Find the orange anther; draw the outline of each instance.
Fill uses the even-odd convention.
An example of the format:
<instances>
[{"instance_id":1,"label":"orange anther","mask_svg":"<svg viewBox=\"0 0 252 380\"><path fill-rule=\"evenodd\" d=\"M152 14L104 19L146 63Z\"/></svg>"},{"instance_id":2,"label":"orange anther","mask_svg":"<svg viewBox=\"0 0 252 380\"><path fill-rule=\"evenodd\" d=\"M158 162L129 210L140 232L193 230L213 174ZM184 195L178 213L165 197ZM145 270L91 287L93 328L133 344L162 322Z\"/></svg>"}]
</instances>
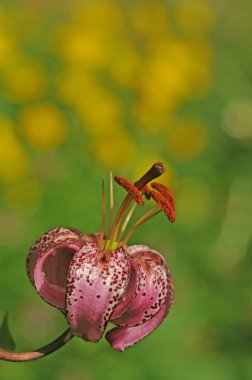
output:
<instances>
[{"instance_id":1,"label":"orange anther","mask_svg":"<svg viewBox=\"0 0 252 380\"><path fill-rule=\"evenodd\" d=\"M139 191L136 186L131 183L131 182L124 178L119 176L115 176L114 178L116 182L126 190L134 199L138 205L143 206L144 204L144 202L140 192Z\"/></svg>"},{"instance_id":2,"label":"orange anther","mask_svg":"<svg viewBox=\"0 0 252 380\"><path fill-rule=\"evenodd\" d=\"M163 195L170 203L174 209L175 211L175 199L174 195L170 189L169 189L164 185L157 182L152 182L151 184L152 188L153 188Z\"/></svg>"}]
</instances>

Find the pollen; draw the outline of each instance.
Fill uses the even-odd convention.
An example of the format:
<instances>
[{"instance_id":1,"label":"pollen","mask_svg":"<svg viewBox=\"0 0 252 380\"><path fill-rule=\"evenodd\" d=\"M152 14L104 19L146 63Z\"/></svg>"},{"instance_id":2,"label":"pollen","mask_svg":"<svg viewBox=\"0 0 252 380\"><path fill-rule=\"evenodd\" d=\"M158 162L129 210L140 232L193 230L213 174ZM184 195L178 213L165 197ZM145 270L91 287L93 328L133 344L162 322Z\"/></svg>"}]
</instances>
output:
<instances>
[{"instance_id":1,"label":"pollen","mask_svg":"<svg viewBox=\"0 0 252 380\"><path fill-rule=\"evenodd\" d=\"M164 185L157 182L152 182L151 185L151 187L158 191L161 194L169 201L175 211L175 199L174 195L170 189L169 189Z\"/></svg>"},{"instance_id":2,"label":"pollen","mask_svg":"<svg viewBox=\"0 0 252 380\"><path fill-rule=\"evenodd\" d=\"M173 205L171 203L165 196L158 192L154 190L152 190L147 186L145 186L142 190L143 193L147 199L150 199L151 198L158 204L162 211L164 211L170 221L171 222L175 222L175 214Z\"/></svg>"},{"instance_id":3,"label":"pollen","mask_svg":"<svg viewBox=\"0 0 252 380\"><path fill-rule=\"evenodd\" d=\"M139 191L136 186L131 183L131 182L124 178L119 176L115 176L114 178L116 182L126 190L134 199L138 205L143 206L144 204L144 202L140 192Z\"/></svg>"}]
</instances>

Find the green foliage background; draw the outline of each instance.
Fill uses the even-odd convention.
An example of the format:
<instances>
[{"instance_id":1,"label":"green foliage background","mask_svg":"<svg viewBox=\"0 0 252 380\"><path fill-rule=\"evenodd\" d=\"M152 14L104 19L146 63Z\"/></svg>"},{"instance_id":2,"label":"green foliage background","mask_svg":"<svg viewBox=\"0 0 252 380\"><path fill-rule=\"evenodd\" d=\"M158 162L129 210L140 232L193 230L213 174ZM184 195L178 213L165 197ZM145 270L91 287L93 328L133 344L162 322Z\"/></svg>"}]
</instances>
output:
<instances>
[{"instance_id":1,"label":"green foliage background","mask_svg":"<svg viewBox=\"0 0 252 380\"><path fill-rule=\"evenodd\" d=\"M0 380L40 379L71 380L127 380L171 379L176 380L250 380L252 375L252 279L251 275L252 191L251 167L252 163L252 57L251 20L252 4L249 0L147 1L64 1L16 0L0 2L0 244L0 291L1 297L0 318L8 309L11 329L19 351L34 349L43 345L61 333L66 326L63 316L39 298L26 277L24 262L30 246L44 232L56 226L70 226L89 233L99 230L101 219L101 176L106 175L108 188L109 170L133 180L154 162L161 160L168 169L162 180L174 190L177 202L177 223L170 225L164 216L159 216L137 231L130 242L148 244L161 252L165 257L173 275L175 286L175 302L169 317L152 335L123 353L114 352L105 340L93 345L76 338L65 347L47 358L29 363L0 363ZM116 202L118 206L124 194L122 190L116 188Z\"/></svg>"}]
</instances>

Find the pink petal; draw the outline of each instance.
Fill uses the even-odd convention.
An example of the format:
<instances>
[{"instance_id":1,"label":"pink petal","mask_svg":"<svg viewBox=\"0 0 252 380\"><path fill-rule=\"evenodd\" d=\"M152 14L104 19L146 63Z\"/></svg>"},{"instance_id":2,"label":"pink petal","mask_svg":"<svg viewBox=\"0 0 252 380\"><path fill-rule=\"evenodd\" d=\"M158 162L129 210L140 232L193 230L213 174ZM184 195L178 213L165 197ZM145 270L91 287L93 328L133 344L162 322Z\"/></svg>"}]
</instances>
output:
<instances>
[{"instance_id":1,"label":"pink petal","mask_svg":"<svg viewBox=\"0 0 252 380\"><path fill-rule=\"evenodd\" d=\"M169 274L169 290L166 297L165 302L158 312L150 319L144 323L140 325L132 327L117 327L111 330L106 334L106 338L115 350L122 351L129 347L133 345L144 338L157 328L163 321L167 315L172 305L173 300L173 296L174 290L172 280L170 273Z\"/></svg>"},{"instance_id":2,"label":"pink petal","mask_svg":"<svg viewBox=\"0 0 252 380\"><path fill-rule=\"evenodd\" d=\"M61 228L56 228L48 232L35 242L31 248L27 258L27 273L32 283L42 298L48 303L61 309L65 309L65 294L67 273L70 262L75 254L83 245L89 237L74 229Z\"/></svg>"},{"instance_id":3,"label":"pink petal","mask_svg":"<svg viewBox=\"0 0 252 380\"><path fill-rule=\"evenodd\" d=\"M74 335L79 336L86 340L95 342L99 340L115 307L118 303L126 289L129 280L130 272L130 266L128 257L122 247L109 252L100 252L96 244L90 241L76 254L70 264L67 282L66 298L67 318Z\"/></svg>"},{"instance_id":4,"label":"pink petal","mask_svg":"<svg viewBox=\"0 0 252 380\"><path fill-rule=\"evenodd\" d=\"M110 318L110 320L112 320L121 316L128 308L133 301L133 297L136 291L137 281L138 266L134 259L130 258L129 258L131 270L130 268L130 276L128 284L125 291L119 301L119 302L115 308Z\"/></svg>"},{"instance_id":5,"label":"pink petal","mask_svg":"<svg viewBox=\"0 0 252 380\"><path fill-rule=\"evenodd\" d=\"M135 250L130 249L131 257L138 263L137 284L133 299L130 305L124 314L119 317L111 321L114 323L123 326L134 326L145 322L153 317L159 310L165 301L168 290L168 270L165 261L159 253L145 246L134 246ZM141 251L144 247L145 251Z\"/></svg>"},{"instance_id":6,"label":"pink petal","mask_svg":"<svg viewBox=\"0 0 252 380\"><path fill-rule=\"evenodd\" d=\"M133 256L137 253L142 252L154 251L153 250L153 249L146 245L140 244L136 244L138 245L130 245L126 247L126 251L128 255ZM155 250L154 252L156 252Z\"/></svg>"}]
</instances>

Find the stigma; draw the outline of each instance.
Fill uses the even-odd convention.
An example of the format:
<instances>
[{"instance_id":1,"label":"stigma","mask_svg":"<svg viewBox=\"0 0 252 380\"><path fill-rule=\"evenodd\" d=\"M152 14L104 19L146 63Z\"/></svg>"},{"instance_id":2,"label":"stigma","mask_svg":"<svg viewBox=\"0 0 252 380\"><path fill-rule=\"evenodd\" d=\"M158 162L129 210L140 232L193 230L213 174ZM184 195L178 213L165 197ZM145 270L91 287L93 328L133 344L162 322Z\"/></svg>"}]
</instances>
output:
<instances>
[{"instance_id":1,"label":"stigma","mask_svg":"<svg viewBox=\"0 0 252 380\"><path fill-rule=\"evenodd\" d=\"M164 212L168 219L172 224L175 220L175 197L171 190L164 185L158 182L152 182L166 171L161 161L153 164L151 168L138 180L134 183L132 183L126 178L116 175L114 179L117 184L125 189L127 193L114 218L114 201L113 180L112 173L110 173L110 198L109 221L106 232L105 230L106 220L105 187L103 177L102 188L102 224L100 233L99 248L105 251L109 251L114 250L121 246L126 246L130 237L139 227L161 212ZM130 228L126 234L131 218L134 213L137 206L143 207L146 199L148 201L153 200L156 204L143 214ZM152 190L148 185L150 183Z\"/></svg>"}]
</instances>

